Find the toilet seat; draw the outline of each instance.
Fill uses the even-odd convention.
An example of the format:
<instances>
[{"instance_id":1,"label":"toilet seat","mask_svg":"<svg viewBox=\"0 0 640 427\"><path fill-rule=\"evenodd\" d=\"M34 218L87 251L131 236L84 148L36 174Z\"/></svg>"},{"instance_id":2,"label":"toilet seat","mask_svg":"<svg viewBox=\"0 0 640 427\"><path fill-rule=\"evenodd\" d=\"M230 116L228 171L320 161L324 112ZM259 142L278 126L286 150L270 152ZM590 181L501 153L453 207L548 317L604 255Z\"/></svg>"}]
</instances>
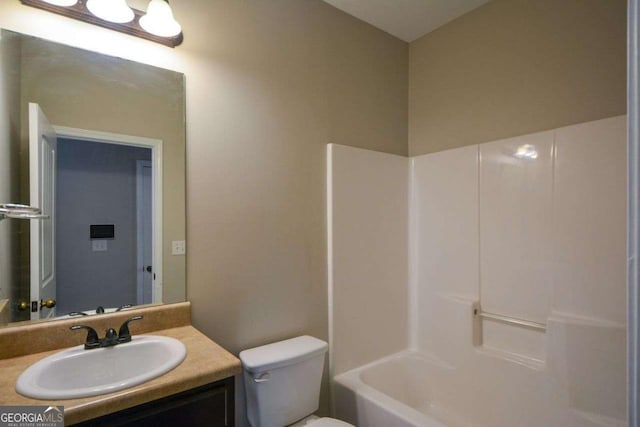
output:
<instances>
[{"instance_id":1,"label":"toilet seat","mask_svg":"<svg viewBox=\"0 0 640 427\"><path fill-rule=\"evenodd\" d=\"M354 426L343 421L338 420L333 418L323 417L324 418L319 418L310 422L304 426L306 427L354 427Z\"/></svg>"}]
</instances>

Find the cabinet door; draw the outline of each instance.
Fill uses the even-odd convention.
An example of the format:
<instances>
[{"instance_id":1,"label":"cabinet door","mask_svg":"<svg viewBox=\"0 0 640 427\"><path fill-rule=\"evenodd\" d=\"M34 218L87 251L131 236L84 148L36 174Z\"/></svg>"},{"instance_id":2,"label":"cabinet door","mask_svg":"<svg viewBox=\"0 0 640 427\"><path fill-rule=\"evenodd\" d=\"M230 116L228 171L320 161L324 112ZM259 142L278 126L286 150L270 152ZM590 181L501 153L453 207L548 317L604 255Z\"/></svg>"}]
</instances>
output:
<instances>
[{"instance_id":1,"label":"cabinet door","mask_svg":"<svg viewBox=\"0 0 640 427\"><path fill-rule=\"evenodd\" d=\"M114 427L175 427L202 426L221 427L234 426L234 379L232 377L227 379L131 408L79 424L76 426L91 427L105 426Z\"/></svg>"}]
</instances>

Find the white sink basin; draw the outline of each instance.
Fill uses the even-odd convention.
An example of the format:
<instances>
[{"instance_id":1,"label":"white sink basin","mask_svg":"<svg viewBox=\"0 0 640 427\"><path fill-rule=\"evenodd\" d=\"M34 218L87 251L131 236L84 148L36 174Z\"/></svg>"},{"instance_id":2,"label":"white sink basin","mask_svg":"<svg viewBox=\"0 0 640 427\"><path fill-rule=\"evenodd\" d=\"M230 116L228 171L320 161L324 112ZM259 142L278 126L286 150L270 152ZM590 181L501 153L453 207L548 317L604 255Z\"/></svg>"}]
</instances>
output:
<instances>
[{"instance_id":1,"label":"white sink basin","mask_svg":"<svg viewBox=\"0 0 640 427\"><path fill-rule=\"evenodd\" d=\"M79 398L104 394L132 387L162 375L179 365L186 356L186 349L183 343L175 339L161 336L141 335L133 337L131 342L104 348L85 350L83 345L65 350L42 359L25 370L18 379L16 386L17 392L28 397L53 400Z\"/></svg>"}]
</instances>

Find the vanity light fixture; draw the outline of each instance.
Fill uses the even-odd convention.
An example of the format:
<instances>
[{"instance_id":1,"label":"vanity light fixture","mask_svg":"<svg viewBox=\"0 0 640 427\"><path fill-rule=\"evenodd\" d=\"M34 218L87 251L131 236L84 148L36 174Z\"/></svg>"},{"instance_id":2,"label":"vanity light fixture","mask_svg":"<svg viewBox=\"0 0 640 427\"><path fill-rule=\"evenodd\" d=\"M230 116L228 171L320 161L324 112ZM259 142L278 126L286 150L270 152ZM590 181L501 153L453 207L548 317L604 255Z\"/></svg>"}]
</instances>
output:
<instances>
[{"instance_id":1,"label":"vanity light fixture","mask_svg":"<svg viewBox=\"0 0 640 427\"><path fill-rule=\"evenodd\" d=\"M127 0L21 0L22 4L34 7L92 24L138 37L171 47L179 46L183 40L183 33L180 25L175 19L171 8L167 0L150 0L146 13L128 6Z\"/></svg>"},{"instance_id":2,"label":"vanity light fixture","mask_svg":"<svg viewBox=\"0 0 640 427\"><path fill-rule=\"evenodd\" d=\"M140 26L152 34L163 37L173 37L181 33L181 25L174 19L173 12L167 0L151 0L147 9L147 14L140 19Z\"/></svg>"},{"instance_id":3,"label":"vanity light fixture","mask_svg":"<svg viewBox=\"0 0 640 427\"><path fill-rule=\"evenodd\" d=\"M79 0L43 0L47 3L58 6L62 6L66 7L75 5L78 1Z\"/></svg>"},{"instance_id":4,"label":"vanity light fixture","mask_svg":"<svg viewBox=\"0 0 640 427\"><path fill-rule=\"evenodd\" d=\"M86 4L87 9L94 15L103 20L114 23L119 23L124 24L133 21L135 16L133 11L127 4L125 0L88 0Z\"/></svg>"}]
</instances>

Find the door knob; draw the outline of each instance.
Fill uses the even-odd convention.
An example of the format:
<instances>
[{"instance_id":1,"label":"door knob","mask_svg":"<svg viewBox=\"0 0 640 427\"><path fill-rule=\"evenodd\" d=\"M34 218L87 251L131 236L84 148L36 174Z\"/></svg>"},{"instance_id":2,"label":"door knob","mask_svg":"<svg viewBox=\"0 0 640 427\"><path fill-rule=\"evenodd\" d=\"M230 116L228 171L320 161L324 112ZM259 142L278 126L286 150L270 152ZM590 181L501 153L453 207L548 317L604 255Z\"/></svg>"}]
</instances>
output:
<instances>
[{"instance_id":1,"label":"door knob","mask_svg":"<svg viewBox=\"0 0 640 427\"><path fill-rule=\"evenodd\" d=\"M150 265L146 267L145 270L150 273L152 272L152 266Z\"/></svg>"},{"instance_id":2,"label":"door knob","mask_svg":"<svg viewBox=\"0 0 640 427\"><path fill-rule=\"evenodd\" d=\"M40 303L40 307L41 309L44 307L48 308L52 308L56 306L56 300L54 299L49 299L47 300L41 300Z\"/></svg>"},{"instance_id":3,"label":"door knob","mask_svg":"<svg viewBox=\"0 0 640 427\"><path fill-rule=\"evenodd\" d=\"M18 304L18 310L21 311L25 311L29 309L30 307L30 303L27 301L20 301Z\"/></svg>"}]
</instances>

